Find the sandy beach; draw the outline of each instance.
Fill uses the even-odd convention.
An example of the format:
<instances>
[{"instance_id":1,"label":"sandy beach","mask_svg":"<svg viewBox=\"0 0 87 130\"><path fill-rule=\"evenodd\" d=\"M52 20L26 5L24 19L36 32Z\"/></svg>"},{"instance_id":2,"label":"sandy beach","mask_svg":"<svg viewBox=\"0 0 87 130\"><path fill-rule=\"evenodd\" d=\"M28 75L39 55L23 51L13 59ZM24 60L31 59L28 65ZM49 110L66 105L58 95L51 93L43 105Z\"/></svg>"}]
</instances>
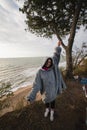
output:
<instances>
[{"instance_id":1,"label":"sandy beach","mask_svg":"<svg viewBox=\"0 0 87 130\"><path fill-rule=\"evenodd\" d=\"M31 86L27 86L27 87L20 88L16 91L14 92L14 96L13 97L17 98L21 98L19 99L24 98L26 101L26 97L30 92L32 88L32 84ZM40 100L41 98L40 92L39 94L38 92L36 99L36 101Z\"/></svg>"},{"instance_id":2,"label":"sandy beach","mask_svg":"<svg viewBox=\"0 0 87 130\"><path fill-rule=\"evenodd\" d=\"M17 91L13 92L13 95L7 98L5 97L3 97L1 101L3 101L1 102L5 101L3 106L3 109L1 110L0 111L0 116L4 115L5 113L13 111L21 108L27 105L28 105L30 104L26 101L26 97L30 92L32 88L32 85L24 87L18 89ZM40 100L41 98L40 92L39 94L38 92L36 99L36 101ZM4 106L8 106L6 107L4 107Z\"/></svg>"}]
</instances>

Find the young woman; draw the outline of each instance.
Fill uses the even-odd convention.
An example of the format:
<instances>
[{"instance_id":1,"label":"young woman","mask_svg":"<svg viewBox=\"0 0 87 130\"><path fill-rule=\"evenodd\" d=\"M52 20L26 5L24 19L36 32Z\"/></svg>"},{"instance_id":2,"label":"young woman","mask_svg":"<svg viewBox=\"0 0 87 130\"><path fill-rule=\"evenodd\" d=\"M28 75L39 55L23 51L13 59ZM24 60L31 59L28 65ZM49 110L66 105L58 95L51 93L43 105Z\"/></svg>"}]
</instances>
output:
<instances>
[{"instance_id":1,"label":"young woman","mask_svg":"<svg viewBox=\"0 0 87 130\"><path fill-rule=\"evenodd\" d=\"M55 104L55 100L58 94L62 93L62 89L65 89L66 87L65 83L64 82L61 74L59 70L58 65L60 60L61 46L60 48L61 42L60 40L58 43L58 46L56 47L55 52L52 58L51 57L47 58L47 59L44 64L38 71L36 75L35 80L33 84L33 87L31 93L27 96L27 100L31 102L30 103L34 101L36 97L37 92L40 91L41 95L42 95L42 99L45 104L46 108L44 115L44 117L47 117L50 111L50 120L53 121L54 119L54 114Z\"/></svg>"}]
</instances>

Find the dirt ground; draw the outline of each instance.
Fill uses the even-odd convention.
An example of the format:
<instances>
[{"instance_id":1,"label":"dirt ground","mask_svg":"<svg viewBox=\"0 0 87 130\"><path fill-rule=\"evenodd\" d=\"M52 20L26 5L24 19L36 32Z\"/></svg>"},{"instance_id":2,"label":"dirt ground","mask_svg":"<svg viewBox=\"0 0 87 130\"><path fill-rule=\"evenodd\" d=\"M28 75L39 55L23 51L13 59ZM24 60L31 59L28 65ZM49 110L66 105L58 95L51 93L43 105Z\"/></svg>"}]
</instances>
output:
<instances>
[{"instance_id":1,"label":"dirt ground","mask_svg":"<svg viewBox=\"0 0 87 130\"><path fill-rule=\"evenodd\" d=\"M67 84L68 88L60 95L57 97L56 102L55 114L55 118L53 122L50 122L49 117L49 116L46 118L43 117L44 113L45 107L41 100L40 101L41 97L40 94L38 97L39 101L32 103L34 104L28 105L27 104L18 110L16 110L9 112L5 113L4 115L0 117L0 130L87 130L86 119L86 118L87 98L85 96L81 85L76 82L68 82ZM21 92L16 92L16 93L13 98L15 99L12 101L17 101L20 97L24 97L29 93L30 89L29 88L18 90Z\"/></svg>"},{"instance_id":2,"label":"dirt ground","mask_svg":"<svg viewBox=\"0 0 87 130\"><path fill-rule=\"evenodd\" d=\"M26 97L30 92L32 88L32 86L28 86L26 87L20 88L16 91L14 92L12 96L7 97L5 96L1 99L0 100L3 104L2 107L4 108L0 110L0 116L4 115L5 113L13 111L17 109L21 109L19 108L23 107L27 105ZM40 100L41 98L41 96L38 92L36 100Z\"/></svg>"}]
</instances>

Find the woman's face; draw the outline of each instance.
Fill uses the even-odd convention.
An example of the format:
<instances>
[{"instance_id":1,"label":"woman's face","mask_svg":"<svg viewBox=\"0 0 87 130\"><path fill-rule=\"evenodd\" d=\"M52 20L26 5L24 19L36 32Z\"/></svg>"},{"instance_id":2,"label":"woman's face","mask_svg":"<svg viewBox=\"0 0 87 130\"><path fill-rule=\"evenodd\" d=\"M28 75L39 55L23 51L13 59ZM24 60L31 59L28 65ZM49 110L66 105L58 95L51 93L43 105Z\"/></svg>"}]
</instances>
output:
<instances>
[{"instance_id":1,"label":"woman's face","mask_svg":"<svg viewBox=\"0 0 87 130\"><path fill-rule=\"evenodd\" d=\"M49 58L46 64L46 67L49 68L51 66L52 62Z\"/></svg>"}]
</instances>

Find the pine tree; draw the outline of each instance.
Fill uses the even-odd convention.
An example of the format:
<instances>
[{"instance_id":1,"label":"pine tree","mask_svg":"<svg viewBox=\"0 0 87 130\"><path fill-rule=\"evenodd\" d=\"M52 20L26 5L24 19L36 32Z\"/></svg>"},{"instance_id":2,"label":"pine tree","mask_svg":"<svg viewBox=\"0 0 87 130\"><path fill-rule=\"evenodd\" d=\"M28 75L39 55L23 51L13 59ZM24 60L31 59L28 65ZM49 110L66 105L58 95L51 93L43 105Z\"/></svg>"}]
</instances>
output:
<instances>
[{"instance_id":1,"label":"pine tree","mask_svg":"<svg viewBox=\"0 0 87 130\"><path fill-rule=\"evenodd\" d=\"M58 39L62 41L62 45L66 52L66 77L71 78L73 77L73 73L72 56L72 48L74 40L74 39L76 32L76 31L78 28L79 30L81 25L85 26L86 29L87 27L87 0L25 0L24 5L22 9L20 9L22 12L26 14L26 23L28 26L27 30L32 31L30 32L34 33L39 36L50 38L53 36L51 35L56 35ZM69 34L69 38L67 42L67 45L64 44L62 38Z\"/></svg>"}]
</instances>

